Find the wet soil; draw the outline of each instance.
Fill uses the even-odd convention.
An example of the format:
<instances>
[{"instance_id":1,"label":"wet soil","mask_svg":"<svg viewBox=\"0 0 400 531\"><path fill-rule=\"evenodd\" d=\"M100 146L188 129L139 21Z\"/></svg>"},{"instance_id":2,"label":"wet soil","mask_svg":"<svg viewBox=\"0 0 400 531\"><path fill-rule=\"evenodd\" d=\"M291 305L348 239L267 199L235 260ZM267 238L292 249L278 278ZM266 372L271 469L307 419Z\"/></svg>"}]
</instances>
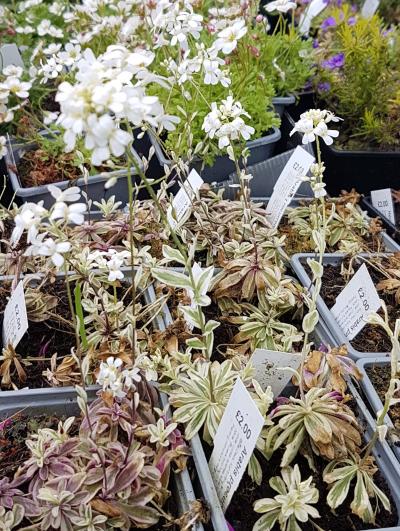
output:
<instances>
[{"instance_id":1,"label":"wet soil","mask_svg":"<svg viewBox=\"0 0 400 531\"><path fill-rule=\"evenodd\" d=\"M391 374L390 364L386 365L373 365L366 367L366 371L369 378L383 404L385 398L385 394L389 386ZM389 410L389 415L394 425L396 435L400 438L400 404L394 404ZM396 398L400 398L400 396L397 392Z\"/></svg>"},{"instance_id":2,"label":"wet soil","mask_svg":"<svg viewBox=\"0 0 400 531\"><path fill-rule=\"evenodd\" d=\"M319 502L313 506L319 511L320 517L314 521L325 531L375 529L388 527L397 525L397 514L396 507L385 479L378 471L374 477L375 481L388 497L391 503L392 513L381 509L376 516L376 524L365 524L355 515L351 513L350 505L352 500L351 493L355 491L351 490L346 502L339 507L334 514L325 501L328 493L327 484L322 481L322 473L327 463L321 459L315 458L316 471L312 473L305 459L301 457L295 461L299 466L303 480L312 475L319 494ZM272 498L278 494L269 486L269 478L280 475L280 469L281 453L276 452L268 462L262 456L258 456L263 470L263 480L260 486L252 482L246 472L234 496L226 513L226 518L236 531L251 531L254 524L262 515L254 512L253 507L254 502L262 498ZM310 531L314 528L309 520L302 528ZM272 531L279 531L279 525L275 525Z\"/></svg>"},{"instance_id":3,"label":"wet soil","mask_svg":"<svg viewBox=\"0 0 400 531\"><path fill-rule=\"evenodd\" d=\"M351 342L352 347L361 352L389 352L391 349L391 343L386 333L380 327L367 324ZM345 279L340 273L340 266L325 265L322 281L321 296L329 308L333 307L339 294L347 284L349 279ZM395 303L394 296L384 290L379 292L380 297L384 300L388 309L389 319L392 329L397 318L400 318L400 306ZM386 277L384 276L371 267L367 265L371 277L375 285ZM355 273L361 264L353 262Z\"/></svg>"},{"instance_id":4,"label":"wet soil","mask_svg":"<svg viewBox=\"0 0 400 531\"><path fill-rule=\"evenodd\" d=\"M23 366L26 373L26 381L20 383L14 365L12 371L12 380L18 387L27 386L31 388L36 388L49 387L49 382L43 377L42 372L50 367L50 359L53 354L57 352L59 361L64 356L70 355L71 349L75 344L75 335L72 327L54 317L42 322L35 322L29 321L29 328L16 348L16 352L20 355L22 359L29 359L31 365L27 366ZM51 313L61 316L67 320L71 320L71 317L64 282L58 279L54 284L46 284L45 293L57 297L58 301L56 307L51 310ZM4 309L6 305L10 290L10 286L3 284L0 288L0 327L2 327Z\"/></svg>"}]
</instances>

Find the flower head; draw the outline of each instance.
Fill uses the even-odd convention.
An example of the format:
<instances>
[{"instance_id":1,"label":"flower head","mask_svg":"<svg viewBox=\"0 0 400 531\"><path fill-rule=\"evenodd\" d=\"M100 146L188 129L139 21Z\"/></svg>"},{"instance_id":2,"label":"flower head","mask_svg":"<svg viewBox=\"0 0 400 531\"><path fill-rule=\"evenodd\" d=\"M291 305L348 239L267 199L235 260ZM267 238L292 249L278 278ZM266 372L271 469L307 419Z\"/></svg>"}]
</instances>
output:
<instances>
[{"instance_id":1,"label":"flower head","mask_svg":"<svg viewBox=\"0 0 400 531\"><path fill-rule=\"evenodd\" d=\"M214 46L217 50L221 50L226 55L231 53L235 49L237 45L237 41L241 38L247 33L247 29L245 25L245 21L242 19L236 21L233 25L226 28L221 31L217 34L217 39L214 44Z\"/></svg>"},{"instance_id":2,"label":"flower head","mask_svg":"<svg viewBox=\"0 0 400 531\"><path fill-rule=\"evenodd\" d=\"M289 0L275 0L265 5L265 10L269 13L276 11L280 12L281 13L286 13L290 10L296 8L297 6L296 2Z\"/></svg>"}]
</instances>

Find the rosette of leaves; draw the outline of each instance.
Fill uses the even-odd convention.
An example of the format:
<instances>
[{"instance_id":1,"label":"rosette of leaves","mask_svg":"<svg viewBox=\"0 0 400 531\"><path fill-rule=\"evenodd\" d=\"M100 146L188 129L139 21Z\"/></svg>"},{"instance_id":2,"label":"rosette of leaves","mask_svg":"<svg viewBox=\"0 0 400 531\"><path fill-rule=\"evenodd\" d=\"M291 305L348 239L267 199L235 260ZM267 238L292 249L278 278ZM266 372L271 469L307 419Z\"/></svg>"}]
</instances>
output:
<instances>
[{"instance_id":1,"label":"rosette of leaves","mask_svg":"<svg viewBox=\"0 0 400 531\"><path fill-rule=\"evenodd\" d=\"M303 523L307 522L310 518L320 518L318 510L311 505L318 502L319 494L313 483L313 477L311 476L306 480L302 481L298 464L293 467L284 467L281 472L281 476L272 477L269 481L270 487L278 493L274 498L266 498L255 501L254 510L258 513L263 514L253 527L253 531L270 531L277 522L282 531L302 531L298 522Z\"/></svg>"},{"instance_id":2,"label":"rosette of leaves","mask_svg":"<svg viewBox=\"0 0 400 531\"><path fill-rule=\"evenodd\" d=\"M312 388L301 398L290 397L287 402L279 405L272 411L270 418L276 424L265 432L265 445L262 453L268 457L284 445L285 449L280 466L289 466L300 450L312 464L314 454L330 460L347 457L351 453L358 453L361 442L360 430L355 416L351 409L343 402L343 397L337 392L331 392L323 388Z\"/></svg>"}]
</instances>

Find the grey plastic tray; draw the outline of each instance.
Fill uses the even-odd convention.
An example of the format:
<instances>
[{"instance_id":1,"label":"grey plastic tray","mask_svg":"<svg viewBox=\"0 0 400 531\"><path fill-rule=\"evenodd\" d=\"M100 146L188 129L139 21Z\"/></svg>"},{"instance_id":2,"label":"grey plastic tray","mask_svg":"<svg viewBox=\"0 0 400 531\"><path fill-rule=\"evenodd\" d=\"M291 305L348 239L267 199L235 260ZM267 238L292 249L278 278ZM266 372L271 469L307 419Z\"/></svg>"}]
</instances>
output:
<instances>
[{"instance_id":1,"label":"grey plastic tray","mask_svg":"<svg viewBox=\"0 0 400 531\"><path fill-rule=\"evenodd\" d=\"M366 397L371 408L375 413L383 408L382 402L369 377L366 368L373 366L381 367L386 366L390 366L390 358L384 357L377 357L375 358L364 358L357 361L357 365L363 375L363 379L360 381L360 385ZM387 439L393 452L398 460L400 461L400 449L391 438L389 433ZM386 415L385 422L390 428L394 428L394 426L389 415Z\"/></svg>"},{"instance_id":2,"label":"grey plastic tray","mask_svg":"<svg viewBox=\"0 0 400 531\"><path fill-rule=\"evenodd\" d=\"M88 198L94 201L99 201L115 196L116 201L122 201L124 205L128 200L128 192L127 169L120 170L89 176L86 183L84 177L80 178L75 181L64 181L53 184L62 190L74 185L80 188L88 194ZM8 146L5 158L9 179L13 190L16 196L23 202L38 202L42 200L45 208L51 207L54 203L54 199L48 191L47 185L32 187L23 187L15 169L24 151L34 150L36 146L33 142L24 144L15 144ZM116 184L111 188L107 190L104 188L105 182L113 176L118 178ZM143 164L137 153L132 148L132 154L140 168L143 169ZM132 167L131 174L133 178L137 173L136 169Z\"/></svg>"},{"instance_id":3,"label":"grey plastic tray","mask_svg":"<svg viewBox=\"0 0 400 531\"><path fill-rule=\"evenodd\" d=\"M351 358L357 360L363 358L375 358L389 355L388 353L376 352L360 352L353 348L350 342L343 333L336 320L321 296L318 296L317 303L317 308L322 319L328 327L337 344L344 344L348 347L348 352ZM312 253L299 253L292 256L291 263L293 269L303 286L307 288L311 287L311 279L304 266L307 258L315 258L316 255ZM323 265L339 265L346 255L339 253L333 253L331 254L325 254L323 260ZM386 250L395 252L399 250L397 244L387 235L383 232L385 247L393 247ZM364 252L359 256L368 256ZM386 254L380 253L381 256Z\"/></svg>"},{"instance_id":4,"label":"grey plastic tray","mask_svg":"<svg viewBox=\"0 0 400 531\"><path fill-rule=\"evenodd\" d=\"M280 97L274 97L272 100L275 112L282 118L285 108L286 107L294 104L296 99L294 95L288 95L290 96Z\"/></svg>"},{"instance_id":5,"label":"grey plastic tray","mask_svg":"<svg viewBox=\"0 0 400 531\"><path fill-rule=\"evenodd\" d=\"M228 180L229 174L233 172L235 168L234 163L226 156L218 156L215 161L213 167L206 166L203 170L201 160L195 160L190 164L190 169L196 169L200 174L205 183L220 182ZM271 157L276 144L281 139L281 133L279 129L274 126L273 132L261 138L249 141L246 145L250 150L250 155L247 161L249 165L258 163ZM171 166L172 162L166 156L162 148L154 135L149 131L150 139L161 167L164 167L164 165Z\"/></svg>"}]
</instances>

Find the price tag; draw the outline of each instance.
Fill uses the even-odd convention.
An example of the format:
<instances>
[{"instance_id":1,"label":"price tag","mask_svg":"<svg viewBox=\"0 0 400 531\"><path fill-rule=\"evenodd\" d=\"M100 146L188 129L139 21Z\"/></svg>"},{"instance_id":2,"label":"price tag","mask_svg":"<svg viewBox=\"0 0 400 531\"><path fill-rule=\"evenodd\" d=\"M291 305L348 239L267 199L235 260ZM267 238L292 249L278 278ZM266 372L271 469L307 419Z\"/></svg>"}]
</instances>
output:
<instances>
[{"instance_id":1,"label":"price tag","mask_svg":"<svg viewBox=\"0 0 400 531\"><path fill-rule=\"evenodd\" d=\"M328 3L326 0L312 0L308 7L305 11L301 16L299 22L299 29L300 33L304 35L309 33L310 27L311 27L312 19L319 15L323 10L327 7Z\"/></svg>"},{"instance_id":2,"label":"price tag","mask_svg":"<svg viewBox=\"0 0 400 531\"><path fill-rule=\"evenodd\" d=\"M256 349L250 359L250 362L255 370L255 378L265 392L267 386L271 386L274 396L279 396L290 380L293 373L285 368L289 367L297 370L301 363L301 355L297 354L260 349Z\"/></svg>"},{"instance_id":3,"label":"price tag","mask_svg":"<svg viewBox=\"0 0 400 531\"><path fill-rule=\"evenodd\" d=\"M297 147L285 166L274 187L272 195L266 209L268 220L273 228L277 228L287 207L296 193L301 184L301 178L306 176L315 159L314 157L300 146Z\"/></svg>"},{"instance_id":4,"label":"price tag","mask_svg":"<svg viewBox=\"0 0 400 531\"><path fill-rule=\"evenodd\" d=\"M362 17L367 18L369 18L373 16L377 10L379 6L380 2L380 0L365 0L365 1L362 7L361 12Z\"/></svg>"},{"instance_id":5,"label":"price tag","mask_svg":"<svg viewBox=\"0 0 400 531\"><path fill-rule=\"evenodd\" d=\"M393 223L395 223L395 214L392 193L391 188L387 188L383 189L371 191L371 200L372 204L382 215L388 219Z\"/></svg>"},{"instance_id":6,"label":"price tag","mask_svg":"<svg viewBox=\"0 0 400 531\"><path fill-rule=\"evenodd\" d=\"M347 339L352 340L365 326L368 315L376 311L380 308L381 304L379 296L367 268L365 264L363 264L337 298L335 304L331 309L331 311Z\"/></svg>"},{"instance_id":7,"label":"price tag","mask_svg":"<svg viewBox=\"0 0 400 531\"><path fill-rule=\"evenodd\" d=\"M210 470L222 508L225 512L231 499L241 480L254 449L259 435L264 424L264 419L241 380L237 379L219 426L214 441L214 448L209 463Z\"/></svg>"},{"instance_id":8,"label":"price tag","mask_svg":"<svg viewBox=\"0 0 400 531\"><path fill-rule=\"evenodd\" d=\"M21 55L18 48L16 44L6 44L0 47L0 71L6 67L10 65L16 65L14 66L24 67Z\"/></svg>"},{"instance_id":9,"label":"price tag","mask_svg":"<svg viewBox=\"0 0 400 531\"><path fill-rule=\"evenodd\" d=\"M191 206L193 199L203 183L204 182L196 170L192 169L187 179L173 200L172 205L173 216L169 215L169 221L174 229Z\"/></svg>"},{"instance_id":10,"label":"price tag","mask_svg":"<svg viewBox=\"0 0 400 531\"><path fill-rule=\"evenodd\" d=\"M15 348L18 344L25 333L28 329L28 321L25 301L23 283L24 282L20 281L11 296L4 311L3 328L3 346L6 347L10 344Z\"/></svg>"}]
</instances>

